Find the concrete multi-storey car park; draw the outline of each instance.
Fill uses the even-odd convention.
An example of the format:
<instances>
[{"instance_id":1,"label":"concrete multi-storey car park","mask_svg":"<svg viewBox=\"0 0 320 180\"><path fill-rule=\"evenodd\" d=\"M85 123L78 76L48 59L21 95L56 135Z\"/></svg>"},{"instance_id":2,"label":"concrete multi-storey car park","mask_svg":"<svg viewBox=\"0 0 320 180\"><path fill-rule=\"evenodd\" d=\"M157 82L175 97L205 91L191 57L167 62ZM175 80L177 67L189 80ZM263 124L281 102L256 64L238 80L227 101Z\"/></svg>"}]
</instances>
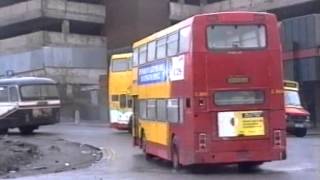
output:
<instances>
[{"instance_id":1,"label":"concrete multi-storey car park","mask_svg":"<svg viewBox=\"0 0 320 180\"><path fill-rule=\"evenodd\" d=\"M53 78L61 84L60 88L66 104L67 103L75 104L72 109L78 109L83 112L83 118L90 118L85 116L85 114L98 114L96 110L98 106L97 100L99 76L105 74L106 60L106 44L104 35L105 13L105 8L104 1L98 0L0 0L0 74L3 75L9 70L13 70L16 74L24 76L44 76Z\"/></svg>"},{"instance_id":2,"label":"concrete multi-storey car park","mask_svg":"<svg viewBox=\"0 0 320 180\"><path fill-rule=\"evenodd\" d=\"M75 98L78 104L97 104L96 91L100 75L105 74L106 64L106 38L108 41L108 51L110 55L114 52L130 51L132 42L166 27L196 14L203 13L240 10L275 12L280 20L316 13L320 13L320 0L314 0L198 0L82 0L0 0L0 74L4 74L8 70L13 70L17 73L24 75L44 75L54 78L62 84L62 92L66 97ZM302 82L302 88L307 87L305 93L312 100L320 96L315 86L316 81ZM307 102L316 109L320 109L320 102ZM320 115L313 113L313 122L320 121ZM79 109L98 109L93 106L89 108L83 106ZM291 76L287 76L288 79L299 80Z\"/></svg>"},{"instance_id":3,"label":"concrete multi-storey car park","mask_svg":"<svg viewBox=\"0 0 320 180\"><path fill-rule=\"evenodd\" d=\"M109 0L111 9L106 11L108 17L114 17L107 19L107 36L110 43L108 47L112 50L116 49L125 50L129 50L130 44L141 37L146 36L163 28L199 13L208 13L226 11L265 11L275 13L280 21L295 17L304 16L309 14L320 13L320 0L231 0L150 0L137 0L134 2L127 0ZM285 72L291 72L285 74L286 79L300 81L305 104L312 113L312 122L314 126L320 126L320 111L315 111L320 109L320 88L318 79L301 80L291 74L299 74L298 69L294 70L290 70L291 66L286 66L289 63L285 63L285 68ZM316 63L310 66L302 66L308 62L303 60L304 63L298 59L295 64L300 64L305 72L315 72L320 70L320 64ZM112 27L120 27L120 31ZM116 7L120 7L112 10L111 6ZM320 58L313 58L318 60ZM319 45L314 47L319 47Z\"/></svg>"}]
</instances>

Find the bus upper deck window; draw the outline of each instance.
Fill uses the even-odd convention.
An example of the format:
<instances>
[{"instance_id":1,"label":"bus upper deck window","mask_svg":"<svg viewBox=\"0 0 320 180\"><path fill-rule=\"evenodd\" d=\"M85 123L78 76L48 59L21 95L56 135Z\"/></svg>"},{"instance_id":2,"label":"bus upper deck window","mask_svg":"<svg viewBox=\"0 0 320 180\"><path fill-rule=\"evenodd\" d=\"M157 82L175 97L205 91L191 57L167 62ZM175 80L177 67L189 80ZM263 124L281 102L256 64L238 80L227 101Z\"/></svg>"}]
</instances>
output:
<instances>
[{"instance_id":1,"label":"bus upper deck window","mask_svg":"<svg viewBox=\"0 0 320 180\"><path fill-rule=\"evenodd\" d=\"M148 44L148 48L147 52L148 50L148 55L146 56L148 56L147 60L148 58L148 61L152 61L156 59L156 42L154 41L153 41Z\"/></svg>"},{"instance_id":2,"label":"bus upper deck window","mask_svg":"<svg viewBox=\"0 0 320 180\"><path fill-rule=\"evenodd\" d=\"M186 27L182 29L181 29L179 33L179 53L181 53L185 52L189 50L189 47L191 35L191 27Z\"/></svg>"},{"instance_id":3,"label":"bus upper deck window","mask_svg":"<svg viewBox=\"0 0 320 180\"><path fill-rule=\"evenodd\" d=\"M138 65L139 59L139 52L137 47L135 50L134 48L133 55L132 66L135 67Z\"/></svg>"},{"instance_id":4,"label":"bus upper deck window","mask_svg":"<svg viewBox=\"0 0 320 180\"><path fill-rule=\"evenodd\" d=\"M157 59L161 59L166 57L166 38L161 38L163 39L159 39L157 42L157 49L156 53Z\"/></svg>"},{"instance_id":5,"label":"bus upper deck window","mask_svg":"<svg viewBox=\"0 0 320 180\"><path fill-rule=\"evenodd\" d=\"M112 95L111 98L112 101L119 101L119 96L117 95Z\"/></svg>"},{"instance_id":6,"label":"bus upper deck window","mask_svg":"<svg viewBox=\"0 0 320 180\"><path fill-rule=\"evenodd\" d=\"M130 60L128 59L119 59L112 61L112 72L121 72L129 70L130 64Z\"/></svg>"},{"instance_id":7,"label":"bus upper deck window","mask_svg":"<svg viewBox=\"0 0 320 180\"><path fill-rule=\"evenodd\" d=\"M174 34L169 35L167 41L167 50L168 56L172 56L177 54L178 50L178 37L179 39L178 33L174 33Z\"/></svg>"},{"instance_id":8,"label":"bus upper deck window","mask_svg":"<svg viewBox=\"0 0 320 180\"><path fill-rule=\"evenodd\" d=\"M143 64L146 63L147 57L147 46L145 45L141 47L140 46L139 53L139 64Z\"/></svg>"},{"instance_id":9,"label":"bus upper deck window","mask_svg":"<svg viewBox=\"0 0 320 180\"><path fill-rule=\"evenodd\" d=\"M236 50L257 49L266 48L266 30L265 26L261 25L214 25L207 28L208 47L209 49L220 50Z\"/></svg>"}]
</instances>

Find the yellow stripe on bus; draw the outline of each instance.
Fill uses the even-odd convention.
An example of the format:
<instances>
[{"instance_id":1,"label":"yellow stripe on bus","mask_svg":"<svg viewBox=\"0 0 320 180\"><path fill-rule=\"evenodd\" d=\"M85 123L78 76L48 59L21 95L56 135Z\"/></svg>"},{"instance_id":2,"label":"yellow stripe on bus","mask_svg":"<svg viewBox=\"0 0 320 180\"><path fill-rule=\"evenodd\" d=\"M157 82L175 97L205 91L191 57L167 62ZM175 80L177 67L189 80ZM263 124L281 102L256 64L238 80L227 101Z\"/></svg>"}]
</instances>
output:
<instances>
[{"instance_id":1,"label":"yellow stripe on bus","mask_svg":"<svg viewBox=\"0 0 320 180\"><path fill-rule=\"evenodd\" d=\"M139 120L140 124L140 128L143 128L144 130L146 140L151 142L163 145L168 145L169 143L169 124L166 122L153 121L143 120Z\"/></svg>"},{"instance_id":2,"label":"yellow stripe on bus","mask_svg":"<svg viewBox=\"0 0 320 180\"><path fill-rule=\"evenodd\" d=\"M144 99L161 98L170 98L171 96L171 84L168 82L164 82L166 83L161 83L149 85L143 85L145 86L140 85L138 88L138 93L139 99Z\"/></svg>"}]
</instances>

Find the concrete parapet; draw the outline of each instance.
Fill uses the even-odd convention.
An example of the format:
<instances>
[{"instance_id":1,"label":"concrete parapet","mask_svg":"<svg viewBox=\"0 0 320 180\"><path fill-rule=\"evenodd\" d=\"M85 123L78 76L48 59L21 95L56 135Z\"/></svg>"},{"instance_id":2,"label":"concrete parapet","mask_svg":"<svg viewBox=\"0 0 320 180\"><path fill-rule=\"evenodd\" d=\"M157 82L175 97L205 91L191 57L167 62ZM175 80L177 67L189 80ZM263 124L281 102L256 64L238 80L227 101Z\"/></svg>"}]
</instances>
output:
<instances>
[{"instance_id":1,"label":"concrete parapet","mask_svg":"<svg viewBox=\"0 0 320 180\"><path fill-rule=\"evenodd\" d=\"M43 17L81 21L102 24L104 24L106 14L104 5L100 5L84 3L72 2L64 0L31 0L29 1L23 2L0 8L0 27L3 26L11 25L13 24Z\"/></svg>"},{"instance_id":2,"label":"concrete parapet","mask_svg":"<svg viewBox=\"0 0 320 180\"><path fill-rule=\"evenodd\" d=\"M227 11L236 10L240 10L261 11L265 11L289 6L296 5L313 1L317 1L315 0L226 0L224 1L218 2L206 5L202 10L202 12L206 13L213 12Z\"/></svg>"},{"instance_id":3,"label":"concrete parapet","mask_svg":"<svg viewBox=\"0 0 320 180\"><path fill-rule=\"evenodd\" d=\"M98 36L83 35L75 34L66 34L54 32L42 31L33 33L19 36L7 39L0 40L0 54L9 54L22 51L36 49L45 46L56 46L60 45L64 46L89 47L105 47L106 43L104 37Z\"/></svg>"},{"instance_id":4,"label":"concrete parapet","mask_svg":"<svg viewBox=\"0 0 320 180\"><path fill-rule=\"evenodd\" d=\"M170 2L170 19L173 20L183 20L187 18L200 13L201 11L201 10L200 6L192 5L185 4L181 3Z\"/></svg>"}]
</instances>

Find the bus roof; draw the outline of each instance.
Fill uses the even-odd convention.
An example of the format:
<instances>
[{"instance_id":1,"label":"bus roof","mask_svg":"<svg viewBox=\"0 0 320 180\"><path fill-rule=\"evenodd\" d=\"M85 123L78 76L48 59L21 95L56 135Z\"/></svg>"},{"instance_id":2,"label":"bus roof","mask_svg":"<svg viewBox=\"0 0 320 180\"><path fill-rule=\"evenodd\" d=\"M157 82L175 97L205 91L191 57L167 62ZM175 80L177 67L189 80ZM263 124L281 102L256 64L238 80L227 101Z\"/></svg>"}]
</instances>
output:
<instances>
[{"instance_id":1,"label":"bus roof","mask_svg":"<svg viewBox=\"0 0 320 180\"><path fill-rule=\"evenodd\" d=\"M14 77L12 78L8 78L0 79L0 85L21 85L38 84L57 84L57 82L53 80L48 78L30 77Z\"/></svg>"},{"instance_id":2,"label":"bus roof","mask_svg":"<svg viewBox=\"0 0 320 180\"><path fill-rule=\"evenodd\" d=\"M127 59L132 57L132 53L125 53L121 54L116 54L112 55L111 60L122 59Z\"/></svg>"},{"instance_id":3,"label":"bus roof","mask_svg":"<svg viewBox=\"0 0 320 180\"><path fill-rule=\"evenodd\" d=\"M263 15L271 15L275 16L273 14L264 12L258 12L240 11L234 11L232 12L223 12L213 13L199 14L182 21L172 26L166 28L162 30L148 36L138 41L133 44L133 48L136 48L143 45L160 38L166 35L174 32L191 24L195 18L212 15L237 14L244 14Z\"/></svg>"},{"instance_id":4,"label":"bus roof","mask_svg":"<svg viewBox=\"0 0 320 180\"><path fill-rule=\"evenodd\" d=\"M150 35L145 38L142 39L138 41L133 44L133 48L135 48L148 43L155 40L160 38L166 35L174 32L178 30L191 24L193 20L194 17L191 17L174 25L164 29L160 31Z\"/></svg>"}]
</instances>

